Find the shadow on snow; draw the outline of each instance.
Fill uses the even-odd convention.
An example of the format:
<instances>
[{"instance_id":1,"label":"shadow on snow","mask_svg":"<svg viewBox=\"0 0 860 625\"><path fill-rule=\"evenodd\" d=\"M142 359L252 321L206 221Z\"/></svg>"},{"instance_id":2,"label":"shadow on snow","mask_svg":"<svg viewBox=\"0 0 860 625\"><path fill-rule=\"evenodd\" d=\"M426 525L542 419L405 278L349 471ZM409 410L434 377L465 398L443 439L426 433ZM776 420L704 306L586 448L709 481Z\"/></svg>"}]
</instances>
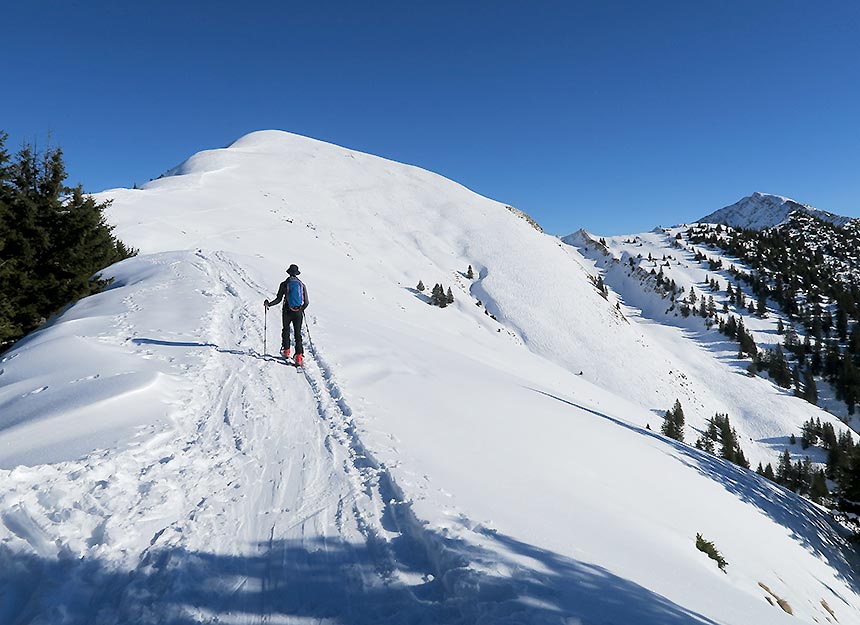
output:
<instances>
[{"instance_id":1,"label":"shadow on snow","mask_svg":"<svg viewBox=\"0 0 860 625\"><path fill-rule=\"evenodd\" d=\"M530 623L542 624L575 622L626 625L717 625L714 621L692 612L643 587L619 577L598 566L573 560L491 531L484 534L497 548L540 562L540 574L505 561L515 571L509 576L477 574L465 562L435 578L418 579L411 585L389 581L374 566L374 555L363 545L321 539L315 542L278 541L250 546L251 556L192 552L173 547L150 548L134 571L117 570L111 563L94 558L45 558L0 547L0 622L17 625L46 622L67 624L119 623L188 625L201 622L232 623L258 622L301 623L322 621L357 625L412 624ZM468 559L470 549L449 540L448 548L462 548L459 555Z\"/></svg>"},{"instance_id":2,"label":"shadow on snow","mask_svg":"<svg viewBox=\"0 0 860 625\"><path fill-rule=\"evenodd\" d=\"M830 518L826 512L806 499L761 477L753 471L740 467L713 455L587 407L540 390L532 388L530 390L589 413L631 431L660 440L676 452L670 455L685 465L696 470L701 474L723 485L725 489L746 503L753 505L773 521L789 530L794 538L808 550L831 565L853 590L860 591L855 571L860 569L860 559L847 544L846 540L835 541L828 539L828 535L837 534L847 539L847 531Z\"/></svg>"},{"instance_id":3,"label":"shadow on snow","mask_svg":"<svg viewBox=\"0 0 860 625\"><path fill-rule=\"evenodd\" d=\"M60 548L58 556L49 544L49 555L40 555L19 541L0 545L0 623L15 625L54 623L67 625L113 623L162 624L277 622L282 623L320 622L356 625L417 624L560 624L717 625L714 621L691 611L650 590L601 567L559 555L490 530L480 530L482 546L444 536L408 516L411 508L392 484L380 484L385 501L394 501L383 512L383 526L396 537L380 546L381 537L368 536L366 542L348 543L338 539L275 540L258 544L230 543L219 553L192 551L161 538L166 530L160 531L130 570L120 567L97 546L83 558ZM200 347L238 356L269 360L275 358L250 350L224 349L215 344L135 338L134 344L173 347ZM490 571L477 570L476 563L489 564ZM536 565L522 566L523 557ZM389 549L393 558L379 555Z\"/></svg>"},{"instance_id":4,"label":"shadow on snow","mask_svg":"<svg viewBox=\"0 0 860 625\"><path fill-rule=\"evenodd\" d=\"M225 349L213 343L174 341L144 338L132 338L131 343L138 345L144 345L174 347L195 347L212 349L220 353L253 358L260 360L282 362L281 357L271 354L262 354L251 348L245 350L233 349Z\"/></svg>"}]
</instances>

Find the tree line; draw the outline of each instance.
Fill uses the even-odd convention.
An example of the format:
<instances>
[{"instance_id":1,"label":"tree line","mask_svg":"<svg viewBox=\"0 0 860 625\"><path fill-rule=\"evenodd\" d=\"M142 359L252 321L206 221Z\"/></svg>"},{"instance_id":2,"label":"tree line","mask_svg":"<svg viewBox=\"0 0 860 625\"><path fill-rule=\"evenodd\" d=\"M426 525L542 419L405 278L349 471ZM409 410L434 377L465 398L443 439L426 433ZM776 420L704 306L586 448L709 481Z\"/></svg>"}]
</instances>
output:
<instances>
[{"instance_id":1,"label":"tree line","mask_svg":"<svg viewBox=\"0 0 860 625\"><path fill-rule=\"evenodd\" d=\"M850 222L845 226L838 226L804 213L793 213L786 224L763 231L705 226L697 226L686 231L690 242L717 247L737 257L751 267L751 272L740 271L733 266L727 270L739 281L749 285L757 299L757 305L750 304L750 310L762 315L768 300L773 301L789 320L788 328L779 320L778 329L783 336L783 346L756 359L754 370L767 370L775 382L814 403L818 400L817 377L831 384L838 399L845 403L849 415L854 414L860 399L860 250L860 223ZM796 326L805 329L804 338L800 341ZM785 359L791 355L793 366Z\"/></svg>"}]
</instances>

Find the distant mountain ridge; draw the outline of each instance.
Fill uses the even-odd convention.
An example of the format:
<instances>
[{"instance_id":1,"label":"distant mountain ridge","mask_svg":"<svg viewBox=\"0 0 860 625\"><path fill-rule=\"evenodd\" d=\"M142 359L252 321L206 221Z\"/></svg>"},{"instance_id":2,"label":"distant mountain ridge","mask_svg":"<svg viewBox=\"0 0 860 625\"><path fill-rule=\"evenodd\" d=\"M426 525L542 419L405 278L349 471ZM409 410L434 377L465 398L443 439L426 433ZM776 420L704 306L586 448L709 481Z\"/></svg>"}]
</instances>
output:
<instances>
[{"instance_id":1,"label":"distant mountain ridge","mask_svg":"<svg viewBox=\"0 0 860 625\"><path fill-rule=\"evenodd\" d=\"M761 230L785 223L791 214L798 211L815 217L841 227L852 221L852 218L838 215L803 204L786 197L770 194L756 192L735 203L714 212L698 220L698 223L708 223L728 225L732 227Z\"/></svg>"}]
</instances>

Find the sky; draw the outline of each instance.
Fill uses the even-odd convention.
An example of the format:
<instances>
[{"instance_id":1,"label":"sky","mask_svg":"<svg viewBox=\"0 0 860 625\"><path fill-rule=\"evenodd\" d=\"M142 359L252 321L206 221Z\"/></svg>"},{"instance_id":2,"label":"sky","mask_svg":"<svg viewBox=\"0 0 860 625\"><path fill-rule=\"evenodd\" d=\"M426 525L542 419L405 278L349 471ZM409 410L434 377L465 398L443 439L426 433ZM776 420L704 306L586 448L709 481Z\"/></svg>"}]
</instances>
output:
<instances>
[{"instance_id":1,"label":"sky","mask_svg":"<svg viewBox=\"0 0 860 625\"><path fill-rule=\"evenodd\" d=\"M147 182L201 150L226 146L250 131L277 128L433 170L484 195L527 211L553 234L567 234L583 227L597 234L624 234L691 221L757 191L775 193L840 214L860 217L860 3L828 0L566 1L376 1L358 2L224 1L33 0L5 5L0 43L0 129L8 132L7 150L16 151L25 142L63 147L70 182L90 192Z\"/></svg>"}]
</instances>

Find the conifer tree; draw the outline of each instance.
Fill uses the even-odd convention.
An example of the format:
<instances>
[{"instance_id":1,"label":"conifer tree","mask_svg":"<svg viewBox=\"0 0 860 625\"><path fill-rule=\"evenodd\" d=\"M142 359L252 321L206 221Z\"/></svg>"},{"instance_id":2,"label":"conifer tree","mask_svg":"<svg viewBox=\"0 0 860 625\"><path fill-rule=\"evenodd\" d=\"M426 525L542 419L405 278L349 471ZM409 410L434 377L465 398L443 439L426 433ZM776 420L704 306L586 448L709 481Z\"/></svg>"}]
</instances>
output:
<instances>
[{"instance_id":1,"label":"conifer tree","mask_svg":"<svg viewBox=\"0 0 860 625\"><path fill-rule=\"evenodd\" d=\"M715 442L718 440L719 434L716 424L713 419L709 419L707 428L698 439L695 444L697 448L712 454L715 454Z\"/></svg>"},{"instance_id":2,"label":"conifer tree","mask_svg":"<svg viewBox=\"0 0 860 625\"><path fill-rule=\"evenodd\" d=\"M828 488L825 474L823 470L814 471L809 491L810 500L820 504L822 500L828 497L830 493Z\"/></svg>"},{"instance_id":3,"label":"conifer tree","mask_svg":"<svg viewBox=\"0 0 860 625\"><path fill-rule=\"evenodd\" d=\"M716 414L714 420L720 431L721 457L741 466L748 468L748 463L740 447L736 431L731 426L728 414Z\"/></svg>"},{"instance_id":4,"label":"conifer tree","mask_svg":"<svg viewBox=\"0 0 860 625\"><path fill-rule=\"evenodd\" d=\"M441 306L445 299L441 284L436 283L433 288L431 292L431 303L436 306Z\"/></svg>"},{"instance_id":5,"label":"conifer tree","mask_svg":"<svg viewBox=\"0 0 860 625\"><path fill-rule=\"evenodd\" d=\"M794 395L797 397L802 397L803 395L801 390L800 373L799 364L795 362L795 365L791 368L792 374L792 384L794 388Z\"/></svg>"},{"instance_id":6,"label":"conifer tree","mask_svg":"<svg viewBox=\"0 0 860 625\"><path fill-rule=\"evenodd\" d=\"M684 441L684 435L685 417L679 400L676 401L672 409L667 411L664 418L664 422L661 428L661 432L666 436L682 442Z\"/></svg>"},{"instance_id":7,"label":"conifer tree","mask_svg":"<svg viewBox=\"0 0 860 625\"><path fill-rule=\"evenodd\" d=\"M804 422L801 429L801 445L804 450L813 445L816 445L819 439L819 433L815 426L815 423L811 418Z\"/></svg>"},{"instance_id":8,"label":"conifer tree","mask_svg":"<svg viewBox=\"0 0 860 625\"><path fill-rule=\"evenodd\" d=\"M839 493L843 499L854 504L860 503L860 454L854 448L843 451L844 457L835 476L839 485Z\"/></svg>"},{"instance_id":9,"label":"conifer tree","mask_svg":"<svg viewBox=\"0 0 860 625\"><path fill-rule=\"evenodd\" d=\"M425 289L426 288L424 284L423 285L423 281L419 280L418 284L417 284L416 288L419 292L423 292Z\"/></svg>"},{"instance_id":10,"label":"conifer tree","mask_svg":"<svg viewBox=\"0 0 860 625\"><path fill-rule=\"evenodd\" d=\"M812 483L813 475L813 470L810 457L806 456L802 462L798 462L795 469L797 485L797 492L804 496L808 495Z\"/></svg>"},{"instance_id":11,"label":"conifer tree","mask_svg":"<svg viewBox=\"0 0 860 625\"><path fill-rule=\"evenodd\" d=\"M763 319L766 315L767 309L767 299L764 290L762 290L759 295L756 307L756 314Z\"/></svg>"},{"instance_id":12,"label":"conifer tree","mask_svg":"<svg viewBox=\"0 0 860 625\"><path fill-rule=\"evenodd\" d=\"M818 395L817 386L814 377L810 368L805 368L803 376L803 397L811 404L816 405L818 400Z\"/></svg>"},{"instance_id":13,"label":"conifer tree","mask_svg":"<svg viewBox=\"0 0 860 625\"><path fill-rule=\"evenodd\" d=\"M791 456L786 448L780 457L780 458L775 475L775 481L780 484L786 485L791 478L792 470Z\"/></svg>"},{"instance_id":14,"label":"conifer tree","mask_svg":"<svg viewBox=\"0 0 860 625\"><path fill-rule=\"evenodd\" d=\"M776 351L772 354L771 358L770 373L775 383L784 388L790 388L792 384L792 372L782 350L781 345L777 345Z\"/></svg>"},{"instance_id":15,"label":"conifer tree","mask_svg":"<svg viewBox=\"0 0 860 625\"><path fill-rule=\"evenodd\" d=\"M65 185L66 171L61 149L51 147L41 154L26 144L13 161L5 149L5 133L0 132L0 349L36 327L39 323L69 303L103 289L110 282L97 276L100 270L135 253L115 238L103 214L109 203L96 203L92 197L84 194L80 186L72 188Z\"/></svg>"},{"instance_id":16,"label":"conifer tree","mask_svg":"<svg viewBox=\"0 0 860 625\"><path fill-rule=\"evenodd\" d=\"M474 273L472 267L470 263L467 270L466 276L469 280L474 279Z\"/></svg>"},{"instance_id":17,"label":"conifer tree","mask_svg":"<svg viewBox=\"0 0 860 625\"><path fill-rule=\"evenodd\" d=\"M452 304L454 301L454 297L450 287L449 287L446 294L446 304Z\"/></svg>"}]
</instances>

